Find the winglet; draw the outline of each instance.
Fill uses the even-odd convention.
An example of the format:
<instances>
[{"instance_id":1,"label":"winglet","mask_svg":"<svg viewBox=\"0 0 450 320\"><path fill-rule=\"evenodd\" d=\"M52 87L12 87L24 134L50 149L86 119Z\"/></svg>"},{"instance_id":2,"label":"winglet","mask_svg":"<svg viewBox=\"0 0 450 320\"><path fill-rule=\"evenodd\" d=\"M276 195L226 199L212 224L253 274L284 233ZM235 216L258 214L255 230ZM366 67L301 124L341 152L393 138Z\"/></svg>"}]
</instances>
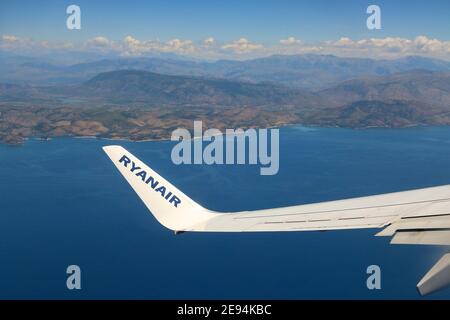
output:
<instances>
[{"instance_id":1,"label":"winglet","mask_svg":"<svg viewBox=\"0 0 450 320\"><path fill-rule=\"evenodd\" d=\"M188 231L196 225L206 221L217 214L206 209L199 205L162 177L121 146L105 146L103 149L117 168L154 216L161 224L177 233Z\"/></svg>"}]
</instances>

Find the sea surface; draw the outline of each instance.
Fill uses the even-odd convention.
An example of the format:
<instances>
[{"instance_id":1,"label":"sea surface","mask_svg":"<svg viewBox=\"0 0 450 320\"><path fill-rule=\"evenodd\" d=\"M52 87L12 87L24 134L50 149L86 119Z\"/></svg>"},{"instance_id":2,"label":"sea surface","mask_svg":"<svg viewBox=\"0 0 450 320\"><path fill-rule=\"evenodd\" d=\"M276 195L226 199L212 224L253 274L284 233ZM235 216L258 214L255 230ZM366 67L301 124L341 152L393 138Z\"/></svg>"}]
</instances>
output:
<instances>
[{"instance_id":1,"label":"sea surface","mask_svg":"<svg viewBox=\"0 0 450 320\"><path fill-rule=\"evenodd\" d=\"M260 176L258 166L243 166L173 165L169 157L174 142L131 142L88 139L62 138L49 141L29 140L22 146L0 145L0 299L86 299L95 298L108 299L359 299L420 298L415 286L421 278L448 249L443 247L389 245L390 238L374 237L378 230L321 232L257 233L187 233L176 235L159 225L101 149L103 145L120 144L146 163L203 206L220 211L236 211L285 206L450 184L450 127L422 127L403 129L374 129L358 130L293 126L280 129L280 170L276 176ZM74 264L81 267L81 290L66 289L66 267ZM381 290L368 290L366 268L377 264L381 269ZM437 299L450 298L450 289L428 296Z\"/></svg>"}]
</instances>

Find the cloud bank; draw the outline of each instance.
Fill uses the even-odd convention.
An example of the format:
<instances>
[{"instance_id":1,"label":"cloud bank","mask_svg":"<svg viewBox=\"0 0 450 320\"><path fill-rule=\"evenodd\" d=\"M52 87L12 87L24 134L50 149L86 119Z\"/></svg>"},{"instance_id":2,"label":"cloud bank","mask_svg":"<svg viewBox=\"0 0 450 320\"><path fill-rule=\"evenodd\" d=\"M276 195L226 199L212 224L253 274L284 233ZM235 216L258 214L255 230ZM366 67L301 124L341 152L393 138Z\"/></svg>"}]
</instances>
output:
<instances>
[{"instance_id":1,"label":"cloud bank","mask_svg":"<svg viewBox=\"0 0 450 320\"><path fill-rule=\"evenodd\" d=\"M119 41L109 39L103 36L98 36L81 43L39 41L28 38L22 38L12 35L1 35L0 40L0 51L22 54L35 54L54 51L68 51L72 50L101 53L107 53L119 56L146 56L170 53L193 58L206 59L245 59L268 56L275 54L303 54L307 53L330 54L341 56L381 58L397 58L410 55L419 55L450 60L450 41L446 41L427 37L422 35L412 39L397 37L373 38L354 40L347 37L343 37L337 40L325 41L314 43L307 43L291 36L281 40L277 43L270 45L258 43L244 37L228 42L223 42L210 37L197 42L187 39L174 38L167 41L138 39L130 35Z\"/></svg>"}]
</instances>

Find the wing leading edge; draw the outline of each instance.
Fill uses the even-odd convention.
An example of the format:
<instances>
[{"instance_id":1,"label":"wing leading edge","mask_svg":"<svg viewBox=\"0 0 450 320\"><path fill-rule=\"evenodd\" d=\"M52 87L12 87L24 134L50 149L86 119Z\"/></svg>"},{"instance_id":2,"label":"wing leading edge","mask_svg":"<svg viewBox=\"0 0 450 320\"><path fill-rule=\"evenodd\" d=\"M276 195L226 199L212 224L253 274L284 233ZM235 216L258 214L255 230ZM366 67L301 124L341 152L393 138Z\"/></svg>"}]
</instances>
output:
<instances>
[{"instance_id":1,"label":"wing leading edge","mask_svg":"<svg viewBox=\"0 0 450 320\"><path fill-rule=\"evenodd\" d=\"M316 231L373 228L384 229L376 236L391 236L393 244L450 245L450 185L364 197L279 208L228 213L215 212L202 207L179 190L121 146L106 146L104 150L150 211L161 224L177 233L189 231L194 232L266 232L289 231ZM423 294L431 292L442 286L442 280L437 287L429 284L437 281L435 276L428 274L420 283L424 290L418 290ZM441 273L437 279L450 279L450 259L444 259L436 269Z\"/></svg>"}]
</instances>

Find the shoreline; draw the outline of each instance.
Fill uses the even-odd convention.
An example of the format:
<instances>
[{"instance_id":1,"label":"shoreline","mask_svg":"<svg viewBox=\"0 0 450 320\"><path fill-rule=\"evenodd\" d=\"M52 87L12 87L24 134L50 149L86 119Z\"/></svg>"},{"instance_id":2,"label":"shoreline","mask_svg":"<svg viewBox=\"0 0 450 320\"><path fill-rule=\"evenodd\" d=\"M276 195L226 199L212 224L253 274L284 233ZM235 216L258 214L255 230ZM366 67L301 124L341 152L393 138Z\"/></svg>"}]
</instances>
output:
<instances>
[{"instance_id":1,"label":"shoreline","mask_svg":"<svg viewBox=\"0 0 450 320\"><path fill-rule=\"evenodd\" d=\"M68 138L81 139L98 140L117 141L134 142L138 143L143 142L178 141L180 140L173 140L169 137L153 138L134 140L129 138L123 137L112 138L112 137L84 136L62 135L63 136L47 137L31 136L22 138L21 141L11 143L4 141L0 140L0 144L12 146L19 146L23 145L26 141L30 140L45 141L49 141L60 138ZM272 126L264 128L252 128L257 130L260 129L268 129L294 127L312 128L321 129L334 128L350 130L393 129L398 130L415 128L438 127L450 127L449 125L429 125L419 124L400 127L377 126L357 127L328 126L309 124L310 125L300 124L285 124L280 126ZM225 132L221 134L213 135L209 135L206 137L224 136ZM193 137L189 140L195 141L201 137Z\"/></svg>"}]
</instances>

